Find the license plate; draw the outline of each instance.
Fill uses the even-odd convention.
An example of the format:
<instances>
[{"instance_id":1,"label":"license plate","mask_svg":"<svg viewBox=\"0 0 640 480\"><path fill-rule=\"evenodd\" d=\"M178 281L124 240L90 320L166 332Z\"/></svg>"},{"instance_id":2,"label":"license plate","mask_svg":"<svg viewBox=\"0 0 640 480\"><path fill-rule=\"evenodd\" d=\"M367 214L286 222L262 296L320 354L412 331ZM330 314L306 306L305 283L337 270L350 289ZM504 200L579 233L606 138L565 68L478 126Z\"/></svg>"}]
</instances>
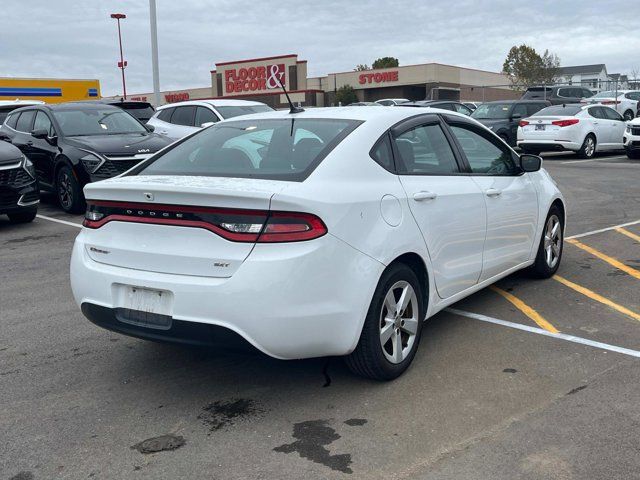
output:
<instances>
[{"instance_id":1,"label":"license plate","mask_svg":"<svg viewBox=\"0 0 640 480\"><path fill-rule=\"evenodd\" d=\"M120 307L126 309L150 313L170 316L172 313L172 306L173 296L171 292L145 288L134 286L124 286L121 297Z\"/></svg>"},{"instance_id":2,"label":"license plate","mask_svg":"<svg viewBox=\"0 0 640 480\"><path fill-rule=\"evenodd\" d=\"M544 126L546 125L535 125L535 130L538 131L544 131L546 127Z\"/></svg>"}]
</instances>

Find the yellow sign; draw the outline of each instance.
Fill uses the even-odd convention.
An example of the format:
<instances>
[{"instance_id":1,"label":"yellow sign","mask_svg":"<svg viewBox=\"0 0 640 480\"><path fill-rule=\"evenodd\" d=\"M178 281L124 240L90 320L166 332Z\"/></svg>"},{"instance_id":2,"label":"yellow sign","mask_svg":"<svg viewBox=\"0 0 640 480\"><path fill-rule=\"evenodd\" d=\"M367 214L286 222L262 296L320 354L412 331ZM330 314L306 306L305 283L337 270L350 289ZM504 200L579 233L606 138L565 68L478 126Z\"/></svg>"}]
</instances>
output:
<instances>
[{"instance_id":1,"label":"yellow sign","mask_svg":"<svg viewBox=\"0 0 640 480\"><path fill-rule=\"evenodd\" d=\"M99 80L46 79L12 78L0 78L0 100L39 100L49 103L60 103L69 101L88 100L101 98L100 87Z\"/></svg>"}]
</instances>

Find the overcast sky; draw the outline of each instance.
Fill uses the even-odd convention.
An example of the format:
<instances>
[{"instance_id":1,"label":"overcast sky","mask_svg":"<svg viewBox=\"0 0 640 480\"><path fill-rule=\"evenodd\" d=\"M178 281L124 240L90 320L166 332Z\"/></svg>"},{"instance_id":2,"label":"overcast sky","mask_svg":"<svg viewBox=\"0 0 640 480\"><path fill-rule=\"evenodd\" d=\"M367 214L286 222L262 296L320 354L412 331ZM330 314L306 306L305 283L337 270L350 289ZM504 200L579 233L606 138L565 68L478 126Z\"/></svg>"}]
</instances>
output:
<instances>
[{"instance_id":1,"label":"overcast sky","mask_svg":"<svg viewBox=\"0 0 640 480\"><path fill-rule=\"evenodd\" d=\"M559 55L563 65L606 63L609 73L627 73L640 66L640 18L634 2L613 0L472 0L468 1L412 0L376 1L352 0L289 1L195 0L157 0L161 90L210 86L210 73L216 62L294 53L307 60L310 76L350 70L358 63L370 63L379 56L396 56L402 65L435 62L499 71L509 48L515 44L527 43L542 53L546 48ZM98 78L104 95L121 94L121 78L116 63L119 59L116 24L108 15L114 12L126 13L127 18L122 22L128 93L152 91L148 0L3 0L0 20L0 76L27 77Z\"/></svg>"}]
</instances>

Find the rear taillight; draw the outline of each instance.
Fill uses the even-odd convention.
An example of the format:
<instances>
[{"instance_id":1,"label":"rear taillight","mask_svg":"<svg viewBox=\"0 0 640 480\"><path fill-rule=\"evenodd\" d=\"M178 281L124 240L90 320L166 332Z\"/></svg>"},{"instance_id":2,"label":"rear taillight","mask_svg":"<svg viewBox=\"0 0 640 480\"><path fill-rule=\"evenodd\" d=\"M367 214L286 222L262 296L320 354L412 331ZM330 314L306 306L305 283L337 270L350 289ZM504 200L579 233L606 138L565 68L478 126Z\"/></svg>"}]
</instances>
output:
<instances>
[{"instance_id":1,"label":"rear taillight","mask_svg":"<svg viewBox=\"0 0 640 480\"><path fill-rule=\"evenodd\" d=\"M521 120L519 123L520 128L521 127L524 127L530 124L530 122L525 120Z\"/></svg>"},{"instance_id":2,"label":"rear taillight","mask_svg":"<svg viewBox=\"0 0 640 480\"><path fill-rule=\"evenodd\" d=\"M201 228L211 231L230 241L256 243L294 242L315 239L327 233L327 228L320 218L309 213L236 209L174 205L158 205L105 201L88 201L83 225L88 228L96 229L111 221L116 221Z\"/></svg>"},{"instance_id":3,"label":"rear taillight","mask_svg":"<svg viewBox=\"0 0 640 480\"><path fill-rule=\"evenodd\" d=\"M560 120L552 121L552 125L555 125L561 127L565 127L577 124L579 123L579 119L575 119Z\"/></svg>"},{"instance_id":4,"label":"rear taillight","mask_svg":"<svg viewBox=\"0 0 640 480\"><path fill-rule=\"evenodd\" d=\"M606 101L602 101L601 104L606 105L616 105L621 103L620 101L614 100L604 100Z\"/></svg>"}]
</instances>

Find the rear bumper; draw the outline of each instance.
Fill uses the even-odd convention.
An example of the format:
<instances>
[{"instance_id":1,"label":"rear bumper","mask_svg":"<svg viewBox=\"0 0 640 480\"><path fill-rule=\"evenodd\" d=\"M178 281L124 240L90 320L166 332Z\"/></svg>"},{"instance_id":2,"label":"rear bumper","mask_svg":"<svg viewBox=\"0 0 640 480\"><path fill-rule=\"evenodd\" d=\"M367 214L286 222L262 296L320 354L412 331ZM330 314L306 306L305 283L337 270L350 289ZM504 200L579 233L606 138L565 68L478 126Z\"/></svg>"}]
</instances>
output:
<instances>
[{"instance_id":1,"label":"rear bumper","mask_svg":"<svg viewBox=\"0 0 640 480\"><path fill-rule=\"evenodd\" d=\"M275 358L290 359L349 354L356 346L373 293L384 266L329 234L311 241L286 244L257 244L247 259L230 278L222 278L156 273L108 265L92 260L86 252L85 243L88 232L84 228L75 242L71 262L71 284L75 300L89 320L105 328L129 335L153 340L203 345L216 345L217 339L233 332L261 351ZM119 321L115 309L123 307L118 289L121 284L172 292L171 328L162 330Z\"/></svg>"},{"instance_id":2,"label":"rear bumper","mask_svg":"<svg viewBox=\"0 0 640 480\"><path fill-rule=\"evenodd\" d=\"M517 144L519 148L526 149L544 151L579 151L582 145L580 143L572 142L563 142L550 140L546 141L538 140L540 141L522 140L518 140Z\"/></svg>"}]
</instances>

